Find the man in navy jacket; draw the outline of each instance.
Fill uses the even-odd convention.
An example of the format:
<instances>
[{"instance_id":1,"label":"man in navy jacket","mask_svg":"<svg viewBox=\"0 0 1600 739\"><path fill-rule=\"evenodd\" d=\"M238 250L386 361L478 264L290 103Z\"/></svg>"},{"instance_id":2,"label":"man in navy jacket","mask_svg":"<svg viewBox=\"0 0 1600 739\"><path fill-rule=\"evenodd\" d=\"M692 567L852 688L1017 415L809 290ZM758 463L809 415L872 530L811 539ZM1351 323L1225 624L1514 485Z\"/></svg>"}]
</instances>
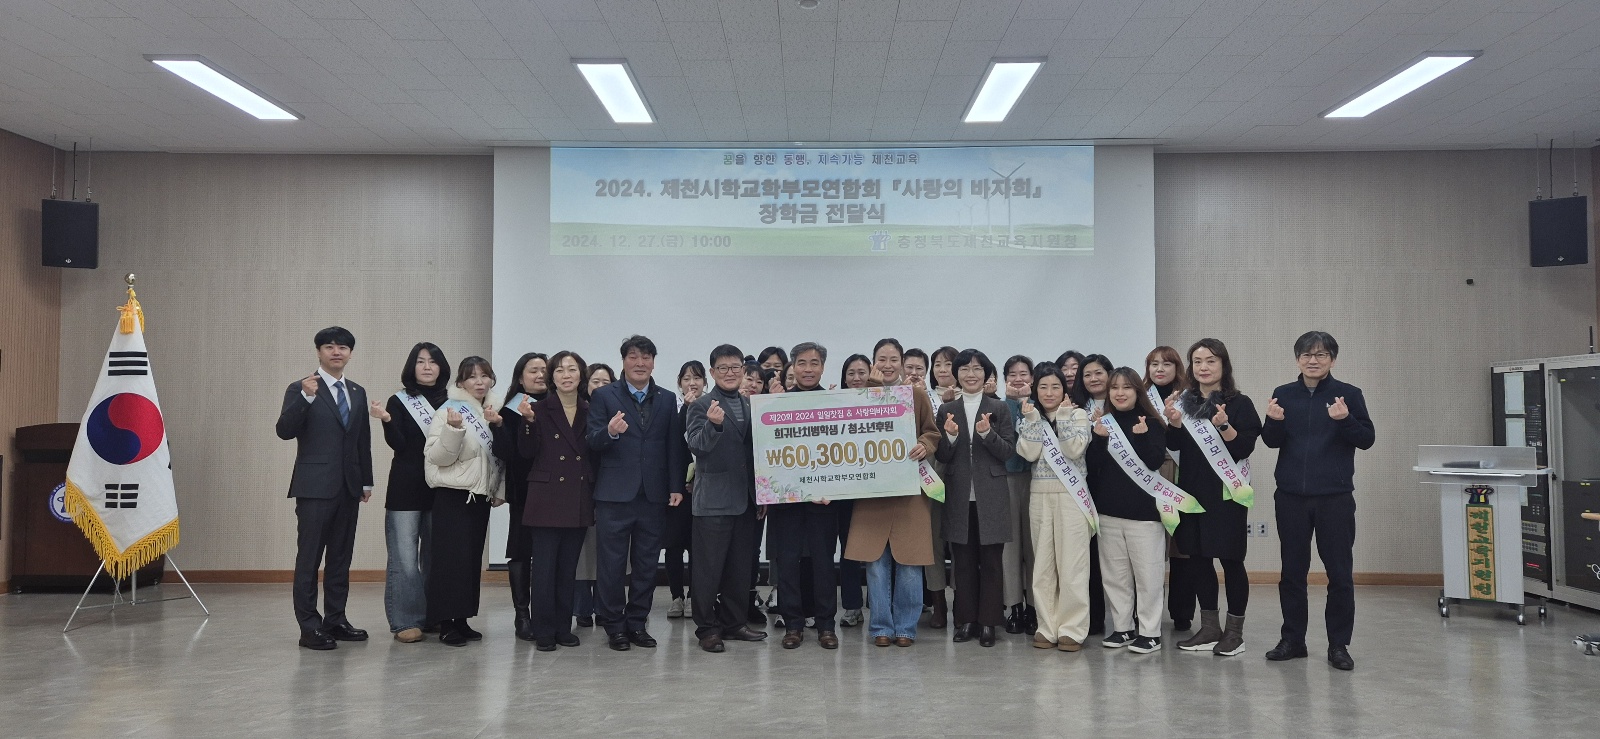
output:
<instances>
[{"instance_id":1,"label":"man in navy jacket","mask_svg":"<svg viewBox=\"0 0 1600 739\"><path fill-rule=\"evenodd\" d=\"M1353 497L1354 451L1372 448L1376 434L1361 389L1330 376L1338 354L1338 342L1326 332L1310 331L1298 338L1293 349L1301 372L1299 380L1274 389L1260 438L1268 446L1279 450L1275 476L1277 489L1274 499L1283 562L1278 592L1284 620L1279 644L1265 655L1268 660L1279 661L1307 657L1306 637L1308 614L1306 583L1313 535L1329 581L1325 617L1328 636L1328 659L1336 669L1351 670L1354 665L1347 648L1352 636L1355 608L1352 578L1356 504Z\"/></svg>"},{"instance_id":2,"label":"man in navy jacket","mask_svg":"<svg viewBox=\"0 0 1600 739\"><path fill-rule=\"evenodd\" d=\"M591 396L586 432L588 446L600 458L594 493L596 532L596 620L606 629L611 649L624 652L632 645L655 648L657 641L645 630L652 603L666 507L681 504L687 476L688 452L675 394L655 384L652 375L657 349L650 339L635 334L621 345L622 378L595 391Z\"/></svg>"}]
</instances>

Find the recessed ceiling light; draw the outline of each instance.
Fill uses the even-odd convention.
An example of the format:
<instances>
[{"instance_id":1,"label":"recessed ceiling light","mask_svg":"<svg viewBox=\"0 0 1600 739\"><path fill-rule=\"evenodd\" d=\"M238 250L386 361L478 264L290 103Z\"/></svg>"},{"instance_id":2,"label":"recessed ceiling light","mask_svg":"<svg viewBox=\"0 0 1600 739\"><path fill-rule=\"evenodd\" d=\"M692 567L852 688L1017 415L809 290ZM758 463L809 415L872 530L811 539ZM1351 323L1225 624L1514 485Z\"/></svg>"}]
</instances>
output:
<instances>
[{"instance_id":1,"label":"recessed ceiling light","mask_svg":"<svg viewBox=\"0 0 1600 739\"><path fill-rule=\"evenodd\" d=\"M653 117L625 61L589 61L573 60L573 62L616 123L653 123Z\"/></svg>"},{"instance_id":2,"label":"recessed ceiling light","mask_svg":"<svg viewBox=\"0 0 1600 739\"><path fill-rule=\"evenodd\" d=\"M991 63L963 119L966 123L1000 122L1004 120L1039 70L1044 60L994 59Z\"/></svg>"},{"instance_id":3,"label":"recessed ceiling light","mask_svg":"<svg viewBox=\"0 0 1600 739\"><path fill-rule=\"evenodd\" d=\"M298 120L300 117L202 58L193 56L176 57L146 56L148 60L177 75L221 99L261 120Z\"/></svg>"},{"instance_id":4,"label":"recessed ceiling light","mask_svg":"<svg viewBox=\"0 0 1600 739\"><path fill-rule=\"evenodd\" d=\"M1430 53L1355 98L1324 114L1324 118L1361 118L1389 104L1441 76L1480 56L1481 52Z\"/></svg>"}]
</instances>

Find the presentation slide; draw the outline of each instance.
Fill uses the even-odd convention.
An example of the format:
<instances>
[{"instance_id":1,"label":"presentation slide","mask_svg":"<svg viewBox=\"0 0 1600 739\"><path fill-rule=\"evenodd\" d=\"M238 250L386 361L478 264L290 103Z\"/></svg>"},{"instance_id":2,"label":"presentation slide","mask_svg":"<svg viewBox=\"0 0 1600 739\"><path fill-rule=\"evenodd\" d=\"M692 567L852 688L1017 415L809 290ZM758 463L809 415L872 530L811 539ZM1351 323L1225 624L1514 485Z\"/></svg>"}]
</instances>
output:
<instances>
[{"instance_id":1,"label":"presentation slide","mask_svg":"<svg viewBox=\"0 0 1600 739\"><path fill-rule=\"evenodd\" d=\"M1065 349L1107 354L1116 363L1138 367L1155 342L1154 157L1150 146L905 148L859 150L816 149L724 148L673 149L504 147L495 150L492 362L504 382L522 353L576 350L588 361L618 365L618 347L629 334L645 334L658 345L655 381L675 391L677 370L686 360L706 361L711 349L726 341L753 355L769 344L789 348L802 341L819 341L829 349L825 384L839 384L844 360L887 336L929 351L942 345L981 348L997 363L1014 354L1052 360ZM506 523L499 511L491 518L491 561L501 562ZM848 223L851 206L882 206L883 222ZM705 197L707 180L736 180L739 197L726 196L720 183ZM687 246L689 237L726 238L725 246ZM828 225L829 206L844 206L845 224ZM816 205L816 223L803 223L799 206ZM997 192L988 184L973 185L1007 177L1015 184ZM586 246L562 245L563 235L587 236ZM806 165L784 164L784 154L805 155ZM762 223L763 206L777 206L772 224ZM776 188L779 197L761 197L761 187ZM756 153L773 155L772 164L752 160ZM876 245L870 237L880 231L891 236ZM741 196L752 178L757 196ZM939 198L932 200L930 180L938 180ZM443 345L453 358L467 349ZM873 179L876 197L862 198ZM812 179L817 197L805 197ZM782 217L792 205L795 223Z\"/></svg>"},{"instance_id":2,"label":"presentation slide","mask_svg":"<svg viewBox=\"0 0 1600 739\"><path fill-rule=\"evenodd\" d=\"M556 255L877 256L956 256L985 253L1017 257L1092 253L1094 246L1094 148L1083 146L851 149L742 149L560 148L551 149L550 198L550 251Z\"/></svg>"}]
</instances>

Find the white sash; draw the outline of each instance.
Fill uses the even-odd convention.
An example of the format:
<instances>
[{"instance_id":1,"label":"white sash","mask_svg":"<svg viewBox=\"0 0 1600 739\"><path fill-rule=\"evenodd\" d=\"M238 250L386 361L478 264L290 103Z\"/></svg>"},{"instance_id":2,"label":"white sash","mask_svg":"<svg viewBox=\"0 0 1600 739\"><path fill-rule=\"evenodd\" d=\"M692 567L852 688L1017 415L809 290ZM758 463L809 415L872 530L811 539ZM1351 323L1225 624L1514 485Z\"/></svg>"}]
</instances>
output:
<instances>
[{"instance_id":1,"label":"white sash","mask_svg":"<svg viewBox=\"0 0 1600 739\"><path fill-rule=\"evenodd\" d=\"M472 432L467 434L468 438L474 439L479 445L480 449L491 461L497 473L503 473L502 462L493 454L493 435L485 418L464 401L450 400L440 407L441 411L453 407L462 415L464 426ZM493 411L485 409L485 414Z\"/></svg>"},{"instance_id":2,"label":"white sash","mask_svg":"<svg viewBox=\"0 0 1600 739\"><path fill-rule=\"evenodd\" d=\"M918 461L918 473L922 492L932 499L942 503L945 499L945 484L934 470L928 457Z\"/></svg>"},{"instance_id":3,"label":"white sash","mask_svg":"<svg viewBox=\"0 0 1600 739\"><path fill-rule=\"evenodd\" d=\"M1160 477L1158 471L1149 469L1133 448L1112 415L1101 416L1100 421L1108 430L1108 451L1125 474L1156 500L1162 524L1170 535L1181 521L1178 512L1203 513L1204 509L1193 497L1180 488Z\"/></svg>"},{"instance_id":4,"label":"white sash","mask_svg":"<svg viewBox=\"0 0 1600 739\"><path fill-rule=\"evenodd\" d=\"M505 403L503 407L519 413L520 403L525 398L530 399L530 404L534 401L524 393L517 393Z\"/></svg>"},{"instance_id":5,"label":"white sash","mask_svg":"<svg viewBox=\"0 0 1600 739\"><path fill-rule=\"evenodd\" d=\"M1147 396L1155 410L1159 413L1164 413L1165 402L1156 386L1152 385L1146 389ZM1176 451L1167 450L1175 465L1180 461L1180 453Z\"/></svg>"},{"instance_id":6,"label":"white sash","mask_svg":"<svg viewBox=\"0 0 1600 739\"><path fill-rule=\"evenodd\" d=\"M425 436L431 426L434 410L425 397L418 395L413 396L404 391L396 392L395 397L400 400L407 409L414 420L422 430Z\"/></svg>"},{"instance_id":7,"label":"white sash","mask_svg":"<svg viewBox=\"0 0 1600 739\"><path fill-rule=\"evenodd\" d=\"M1200 450L1206 455L1209 465L1224 483L1222 495L1225 500L1231 500L1248 508L1253 507L1254 493L1249 481L1250 466L1247 460L1236 462L1228 451L1220 433L1209 419L1184 416L1184 421Z\"/></svg>"},{"instance_id":8,"label":"white sash","mask_svg":"<svg viewBox=\"0 0 1600 739\"><path fill-rule=\"evenodd\" d=\"M1054 421L1050 420L1041 420L1045 431L1042 435L1042 459L1046 461L1053 472L1074 500L1086 519L1093 533L1097 533L1099 524L1098 513L1086 484L1086 478L1083 470L1064 454L1058 443Z\"/></svg>"}]
</instances>

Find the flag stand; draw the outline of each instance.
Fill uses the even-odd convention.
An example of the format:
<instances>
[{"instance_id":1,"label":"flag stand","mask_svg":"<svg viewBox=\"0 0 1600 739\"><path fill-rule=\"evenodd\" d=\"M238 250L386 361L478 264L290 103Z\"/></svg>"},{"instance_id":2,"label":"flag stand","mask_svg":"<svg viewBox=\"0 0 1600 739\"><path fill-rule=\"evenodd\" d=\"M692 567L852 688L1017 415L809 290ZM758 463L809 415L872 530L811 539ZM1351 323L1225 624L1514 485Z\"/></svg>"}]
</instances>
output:
<instances>
[{"instance_id":1,"label":"flag stand","mask_svg":"<svg viewBox=\"0 0 1600 739\"><path fill-rule=\"evenodd\" d=\"M165 598L137 599L137 570L131 576L130 596L126 599L121 596L120 581L114 581L113 599L110 603L87 606L82 604L105 567L103 560L83 593L63 629L63 633L68 632L73 621L80 611L102 608L109 608L113 612L118 605L132 606L178 600L193 599L207 616L212 615L198 596L185 576L168 553L165 561L180 578L188 591L188 595Z\"/></svg>"}]
</instances>

